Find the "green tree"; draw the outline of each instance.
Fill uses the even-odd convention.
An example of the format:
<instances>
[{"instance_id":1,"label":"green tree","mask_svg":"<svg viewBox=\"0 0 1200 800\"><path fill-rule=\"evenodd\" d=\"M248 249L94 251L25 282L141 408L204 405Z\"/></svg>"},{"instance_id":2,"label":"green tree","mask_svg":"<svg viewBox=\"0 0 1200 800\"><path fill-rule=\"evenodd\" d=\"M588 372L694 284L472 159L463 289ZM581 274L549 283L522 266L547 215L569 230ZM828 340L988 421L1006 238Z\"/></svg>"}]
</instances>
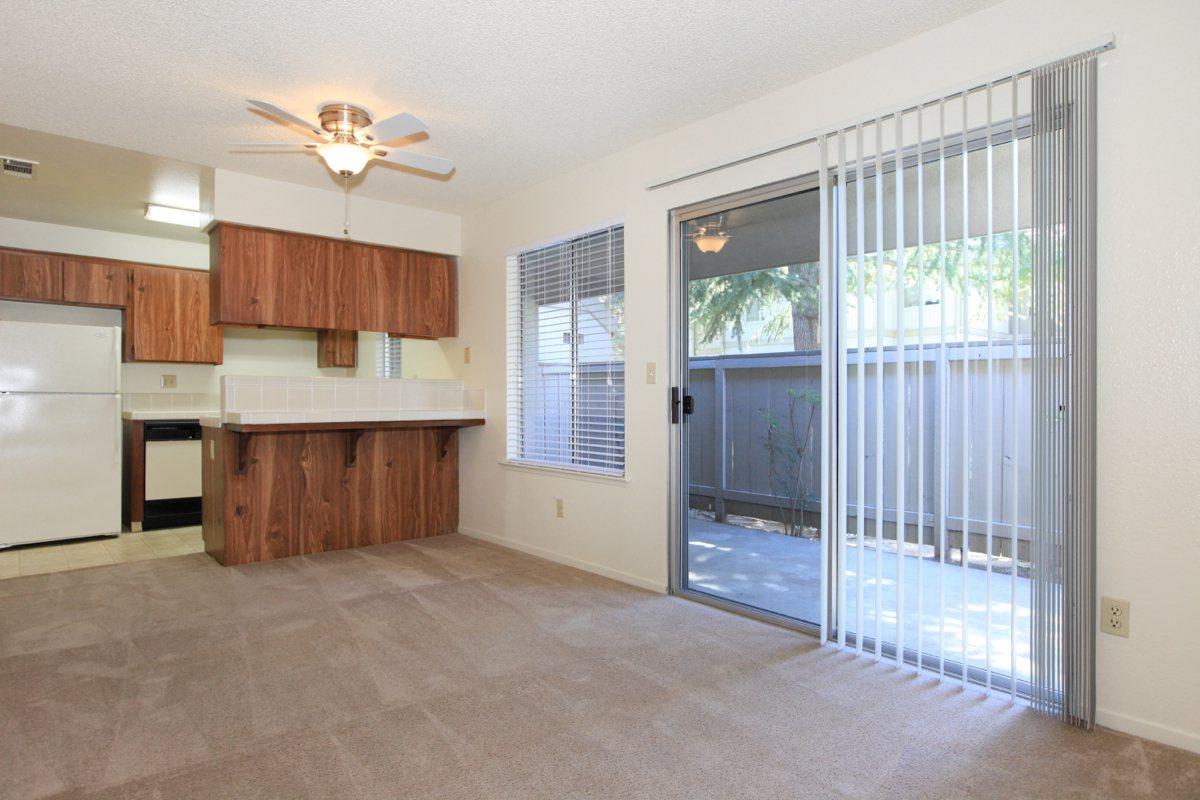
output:
<instances>
[{"instance_id":1,"label":"green tree","mask_svg":"<svg viewBox=\"0 0 1200 800\"><path fill-rule=\"evenodd\" d=\"M728 329L741 349L743 343L744 325L747 310L755 303L767 309L783 299L787 306L787 314L769 319L766 332L777 336L791 322L794 351L819 349L819 264L809 263L720 276L690 282L689 288L689 321L694 339L699 343L722 341Z\"/></svg>"}]
</instances>

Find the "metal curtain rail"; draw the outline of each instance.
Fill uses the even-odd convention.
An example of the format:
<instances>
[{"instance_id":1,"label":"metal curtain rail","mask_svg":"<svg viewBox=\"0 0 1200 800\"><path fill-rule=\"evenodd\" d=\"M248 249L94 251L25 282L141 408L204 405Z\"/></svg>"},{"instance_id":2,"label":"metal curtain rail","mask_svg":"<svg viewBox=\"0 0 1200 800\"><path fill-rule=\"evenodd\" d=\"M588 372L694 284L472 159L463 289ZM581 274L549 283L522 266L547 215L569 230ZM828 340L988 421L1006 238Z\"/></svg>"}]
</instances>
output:
<instances>
[{"instance_id":1,"label":"metal curtain rail","mask_svg":"<svg viewBox=\"0 0 1200 800\"><path fill-rule=\"evenodd\" d=\"M1066 50L1040 57L1013 67L991 73L985 77L966 82L966 90L960 86L931 93L911 102L901 109L899 113L908 113L937 102L946 97L983 90L996 81L1028 77L1036 68L1071 56L1114 49L1116 45L1115 35L1110 34L1097 40L1082 43ZM855 121L832 126L824 126L798 138L777 143L733 158L729 160L694 169L685 173L662 179L647 186L645 191L652 191L764 158L817 142L820 137L830 133L853 132L859 120L867 120L894 115L898 112L892 107L878 113L857 115Z\"/></svg>"}]
</instances>

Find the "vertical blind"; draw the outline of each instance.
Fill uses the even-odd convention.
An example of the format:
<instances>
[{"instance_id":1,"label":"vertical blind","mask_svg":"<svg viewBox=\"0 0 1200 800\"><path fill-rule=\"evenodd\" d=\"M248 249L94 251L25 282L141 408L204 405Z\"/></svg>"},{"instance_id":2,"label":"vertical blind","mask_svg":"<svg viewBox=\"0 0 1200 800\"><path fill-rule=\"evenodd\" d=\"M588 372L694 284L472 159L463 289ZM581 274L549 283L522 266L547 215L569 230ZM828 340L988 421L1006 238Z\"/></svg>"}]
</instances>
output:
<instances>
[{"instance_id":1,"label":"vertical blind","mask_svg":"<svg viewBox=\"0 0 1200 800\"><path fill-rule=\"evenodd\" d=\"M1029 78L1014 77L871 120L831 134L821 143L833 175L827 204L842 334L837 355L837 428L845 457L838 471L837 574L838 642L862 652L1016 692L1029 678L1028 502L1023 498L1022 464L1029 464L1029 296L1021 290L1029 277Z\"/></svg>"},{"instance_id":2,"label":"vertical blind","mask_svg":"<svg viewBox=\"0 0 1200 800\"><path fill-rule=\"evenodd\" d=\"M508 458L513 461L616 474L625 471L623 226L612 226L531 250L509 257L507 298L508 316Z\"/></svg>"},{"instance_id":3,"label":"vertical blind","mask_svg":"<svg viewBox=\"0 0 1200 800\"><path fill-rule=\"evenodd\" d=\"M1033 70L1034 147L1033 314L1034 484L1036 488L1033 504L1035 540L1033 611L1033 703L1040 709L1082 727L1092 727L1095 718L1096 540L1095 274L1096 270L1096 56L1093 51Z\"/></svg>"},{"instance_id":4,"label":"vertical blind","mask_svg":"<svg viewBox=\"0 0 1200 800\"><path fill-rule=\"evenodd\" d=\"M384 378L399 378L403 375L401 371L402 363L402 338L385 333L381 333L376 353L377 376Z\"/></svg>"},{"instance_id":5,"label":"vertical blind","mask_svg":"<svg viewBox=\"0 0 1200 800\"><path fill-rule=\"evenodd\" d=\"M1063 692L1045 688L1046 663L1090 665L1090 577L1086 542L1095 538L1077 507L1090 478L1071 454L1094 431L1094 418L1084 413L1068 421L1058 410L1063 393L1078 397L1092 375L1078 359L1093 311L1086 279L1064 280L1061 265L1088 254L1090 151L1076 142L1088 117L1080 97L1049 102L1034 95L1050 78L1026 71L818 136L822 165L822 252L840 334L826 352L837 357L831 403L839 460L832 480L838 499L831 548L830 625L839 646L1009 692L1041 698L1045 710L1059 709ZM1051 522L1075 523L1073 551ZM1085 91L1077 76L1055 78L1056 86Z\"/></svg>"}]
</instances>

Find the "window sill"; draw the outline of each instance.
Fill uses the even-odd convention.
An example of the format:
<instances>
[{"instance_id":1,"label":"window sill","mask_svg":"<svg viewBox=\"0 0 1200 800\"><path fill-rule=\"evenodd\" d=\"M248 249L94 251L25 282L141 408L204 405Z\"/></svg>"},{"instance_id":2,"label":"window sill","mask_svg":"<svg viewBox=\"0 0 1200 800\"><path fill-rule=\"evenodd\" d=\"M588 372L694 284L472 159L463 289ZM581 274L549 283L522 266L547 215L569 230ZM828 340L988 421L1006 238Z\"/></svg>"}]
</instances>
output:
<instances>
[{"instance_id":1,"label":"window sill","mask_svg":"<svg viewBox=\"0 0 1200 800\"><path fill-rule=\"evenodd\" d=\"M507 469L541 475L566 478L613 485L625 485L631 482L628 475L616 475L571 468L517 461L501 460L499 464Z\"/></svg>"}]
</instances>

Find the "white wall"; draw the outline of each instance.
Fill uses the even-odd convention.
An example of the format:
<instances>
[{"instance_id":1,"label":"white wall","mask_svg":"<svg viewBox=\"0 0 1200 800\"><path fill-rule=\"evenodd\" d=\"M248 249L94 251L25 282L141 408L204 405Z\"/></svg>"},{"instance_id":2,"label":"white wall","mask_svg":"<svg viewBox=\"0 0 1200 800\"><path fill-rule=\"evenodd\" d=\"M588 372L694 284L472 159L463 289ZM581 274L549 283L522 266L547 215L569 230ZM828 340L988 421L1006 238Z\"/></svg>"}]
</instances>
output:
<instances>
[{"instance_id":1,"label":"white wall","mask_svg":"<svg viewBox=\"0 0 1200 800\"><path fill-rule=\"evenodd\" d=\"M1200 125L1200 62L1192 40L1200 26L1200 3L1184 0L1131 3L1116 0L1010 1L557 177L465 215L460 305L461 339L442 348L449 354L471 345L472 364L449 358L470 385L486 387L491 425L462 438L462 530L648 587L663 588L667 583L668 429L666 410L668 347L668 213L670 208L804 173L816 168L814 148L797 149L651 193L644 188L655 180L914 99L1115 34L1119 48L1102 57L1100 73L1099 591L1133 601L1131 638L1097 637L1100 723L1200 751L1200 694L1192 680L1200 655L1200 538L1191 503L1200 455L1200 337L1192 320L1200 295L1195 274L1195 231L1200 218L1200 151L1193 142ZM505 454L504 254L507 249L615 219L626 221L628 482L580 480L499 466ZM649 360L659 364L660 385L638 382ZM566 518L554 518L555 498L565 499Z\"/></svg>"},{"instance_id":2,"label":"white wall","mask_svg":"<svg viewBox=\"0 0 1200 800\"><path fill-rule=\"evenodd\" d=\"M170 266L208 269L208 245L161 238L0 217L0 246L86 255Z\"/></svg>"},{"instance_id":3,"label":"white wall","mask_svg":"<svg viewBox=\"0 0 1200 800\"><path fill-rule=\"evenodd\" d=\"M216 169L214 181L213 217L219 220L334 237L342 237L346 208L345 194L225 170ZM360 197L351 189L349 199L350 238L357 241L456 255L461 250L461 221L458 215ZM314 168L325 168L314 162Z\"/></svg>"}]
</instances>

